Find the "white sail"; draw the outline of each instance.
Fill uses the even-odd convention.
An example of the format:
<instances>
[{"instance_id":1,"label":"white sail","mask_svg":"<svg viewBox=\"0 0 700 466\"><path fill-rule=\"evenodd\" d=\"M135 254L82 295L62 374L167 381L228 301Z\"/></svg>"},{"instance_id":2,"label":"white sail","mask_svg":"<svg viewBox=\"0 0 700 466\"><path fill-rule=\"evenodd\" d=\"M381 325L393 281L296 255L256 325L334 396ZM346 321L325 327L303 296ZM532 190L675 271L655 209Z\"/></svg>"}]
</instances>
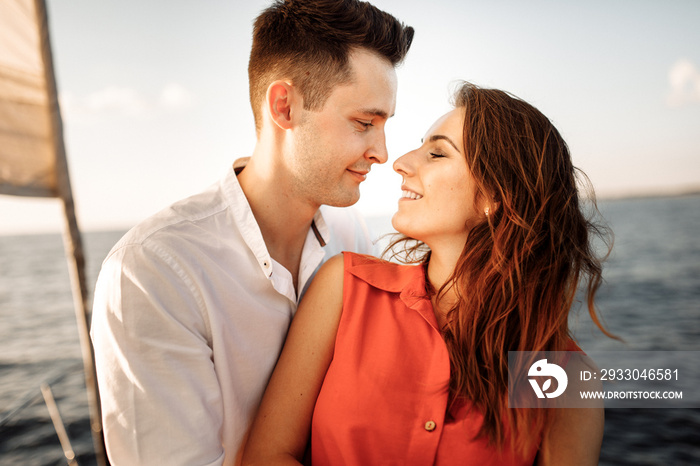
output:
<instances>
[{"instance_id":1,"label":"white sail","mask_svg":"<svg viewBox=\"0 0 700 466\"><path fill-rule=\"evenodd\" d=\"M25 196L55 197L60 196L57 177L57 167L66 164L57 162L57 158L63 157L62 147L57 150L53 114L59 110L54 104L55 97L47 76L52 76L53 70L47 68L44 49L48 40L47 24L40 22L41 6L33 0L5 0L0 3L0 194L11 194Z\"/></svg>"}]
</instances>

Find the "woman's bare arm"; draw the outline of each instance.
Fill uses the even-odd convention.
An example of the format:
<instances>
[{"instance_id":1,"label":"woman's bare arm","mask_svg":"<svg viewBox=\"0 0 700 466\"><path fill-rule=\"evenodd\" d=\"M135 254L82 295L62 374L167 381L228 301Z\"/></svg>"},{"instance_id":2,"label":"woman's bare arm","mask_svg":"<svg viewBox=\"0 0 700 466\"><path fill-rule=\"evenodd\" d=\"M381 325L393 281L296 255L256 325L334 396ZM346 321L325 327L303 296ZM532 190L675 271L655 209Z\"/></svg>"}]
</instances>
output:
<instances>
[{"instance_id":1,"label":"woman's bare arm","mask_svg":"<svg viewBox=\"0 0 700 466\"><path fill-rule=\"evenodd\" d=\"M542 447L538 457L538 466L561 465L598 465L600 451L603 437L604 419L604 408L559 408L555 410L553 421L543 440Z\"/></svg>"},{"instance_id":2,"label":"woman's bare arm","mask_svg":"<svg viewBox=\"0 0 700 466\"><path fill-rule=\"evenodd\" d=\"M604 430L604 409L602 400L589 400L582 404L580 400L575 405L588 407L577 407L557 408L552 410L552 421L544 435L538 457L537 466L559 465L563 464L575 466L593 466L598 465ZM577 374L583 370L595 371L593 362L586 357L580 356L572 359L566 369L568 374ZM570 382L567 392L563 397L562 404L566 407L568 393L575 398L581 389L580 382L574 377L569 376ZM592 387L588 386L587 390L602 390L602 384L597 380Z\"/></svg>"},{"instance_id":3,"label":"woman's bare arm","mask_svg":"<svg viewBox=\"0 0 700 466\"><path fill-rule=\"evenodd\" d=\"M343 275L343 258L341 254L329 260L318 272L302 301L294 318L282 353L267 388L244 449L242 464L249 465L300 464L308 442L313 411L319 391L332 358L342 307Z\"/></svg>"}]
</instances>

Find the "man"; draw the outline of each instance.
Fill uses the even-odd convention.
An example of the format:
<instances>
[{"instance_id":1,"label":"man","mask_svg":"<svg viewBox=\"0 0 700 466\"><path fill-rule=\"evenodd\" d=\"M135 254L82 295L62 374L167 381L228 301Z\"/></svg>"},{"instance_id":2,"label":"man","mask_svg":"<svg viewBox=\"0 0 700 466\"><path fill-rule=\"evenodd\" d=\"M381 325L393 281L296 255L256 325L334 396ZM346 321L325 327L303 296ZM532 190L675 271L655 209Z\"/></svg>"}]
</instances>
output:
<instances>
[{"instance_id":1,"label":"man","mask_svg":"<svg viewBox=\"0 0 700 466\"><path fill-rule=\"evenodd\" d=\"M359 187L373 164L387 161L384 125L395 109L396 85L395 66L402 61L412 42L413 30L369 4L355 0L277 1L256 19L249 65L250 94L258 138L252 157L237 160L219 183L202 193L175 204L138 225L115 246L105 261L96 287L92 329L107 451L113 464L219 465L232 464L275 364L300 297L321 263L342 250L370 251L371 245L364 225L348 211L320 206L349 206L359 199Z\"/></svg>"}]
</instances>

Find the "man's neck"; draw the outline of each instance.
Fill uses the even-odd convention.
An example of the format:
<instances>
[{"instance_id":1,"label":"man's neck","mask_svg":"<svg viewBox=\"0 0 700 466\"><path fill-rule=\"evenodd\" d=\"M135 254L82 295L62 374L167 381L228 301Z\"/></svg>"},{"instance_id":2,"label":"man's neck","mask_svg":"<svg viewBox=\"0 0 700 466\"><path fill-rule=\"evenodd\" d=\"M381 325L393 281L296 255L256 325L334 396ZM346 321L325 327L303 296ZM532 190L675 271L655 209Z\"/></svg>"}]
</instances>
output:
<instances>
[{"instance_id":1,"label":"man's neck","mask_svg":"<svg viewBox=\"0 0 700 466\"><path fill-rule=\"evenodd\" d=\"M274 176L281 171L272 167L264 166L253 157L245 168L238 176L239 183L250 205L268 250L272 258L283 266L291 273L295 287L298 288L298 275L304 243L318 206L312 206L299 199L294 197L288 183L283 176Z\"/></svg>"}]
</instances>

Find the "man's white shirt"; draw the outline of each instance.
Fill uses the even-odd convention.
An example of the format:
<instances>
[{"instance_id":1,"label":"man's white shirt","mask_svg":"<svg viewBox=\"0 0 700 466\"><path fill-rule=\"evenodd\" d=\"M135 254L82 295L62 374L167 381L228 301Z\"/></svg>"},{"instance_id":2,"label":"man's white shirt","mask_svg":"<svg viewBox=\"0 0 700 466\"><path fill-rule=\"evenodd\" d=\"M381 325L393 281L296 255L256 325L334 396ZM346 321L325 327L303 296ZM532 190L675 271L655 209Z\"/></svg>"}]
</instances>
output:
<instances>
[{"instance_id":1,"label":"man's white shirt","mask_svg":"<svg viewBox=\"0 0 700 466\"><path fill-rule=\"evenodd\" d=\"M291 273L271 258L259 228L234 172L248 161L240 158L219 182L203 192L174 204L135 227L114 247L105 260L96 287L91 331L95 352L106 445L112 464L220 465L233 463L238 447L249 426L278 357L302 292L297 298ZM339 209L323 206L315 216L303 249L299 273L299 289L305 290L321 263L344 250L372 254L373 244L363 220L351 209Z\"/></svg>"}]
</instances>

